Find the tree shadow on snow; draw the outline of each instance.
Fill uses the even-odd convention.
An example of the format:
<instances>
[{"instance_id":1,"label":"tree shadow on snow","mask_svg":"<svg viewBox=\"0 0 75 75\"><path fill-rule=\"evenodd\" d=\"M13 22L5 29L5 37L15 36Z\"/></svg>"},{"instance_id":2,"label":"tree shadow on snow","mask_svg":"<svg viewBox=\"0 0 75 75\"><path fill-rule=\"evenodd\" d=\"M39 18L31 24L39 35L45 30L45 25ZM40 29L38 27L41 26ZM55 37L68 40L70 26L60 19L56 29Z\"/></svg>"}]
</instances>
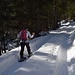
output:
<instances>
[{"instance_id":1,"label":"tree shadow on snow","mask_svg":"<svg viewBox=\"0 0 75 75\"><path fill-rule=\"evenodd\" d=\"M68 66L72 66L70 65L75 64L75 58L72 58L70 62L68 62Z\"/></svg>"},{"instance_id":2,"label":"tree shadow on snow","mask_svg":"<svg viewBox=\"0 0 75 75\"><path fill-rule=\"evenodd\" d=\"M57 56L52 54L40 52L39 51L34 54L35 55L45 57L55 60L56 60Z\"/></svg>"}]
</instances>

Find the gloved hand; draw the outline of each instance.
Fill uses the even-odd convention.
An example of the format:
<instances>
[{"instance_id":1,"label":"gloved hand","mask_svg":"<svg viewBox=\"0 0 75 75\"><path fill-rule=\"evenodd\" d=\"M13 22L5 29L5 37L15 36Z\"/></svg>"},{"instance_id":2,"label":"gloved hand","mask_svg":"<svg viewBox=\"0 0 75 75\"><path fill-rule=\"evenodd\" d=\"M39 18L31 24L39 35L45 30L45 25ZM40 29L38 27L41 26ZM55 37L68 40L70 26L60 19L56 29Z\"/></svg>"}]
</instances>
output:
<instances>
[{"instance_id":1,"label":"gloved hand","mask_svg":"<svg viewBox=\"0 0 75 75\"><path fill-rule=\"evenodd\" d=\"M35 35L34 31L32 34L33 35Z\"/></svg>"}]
</instances>

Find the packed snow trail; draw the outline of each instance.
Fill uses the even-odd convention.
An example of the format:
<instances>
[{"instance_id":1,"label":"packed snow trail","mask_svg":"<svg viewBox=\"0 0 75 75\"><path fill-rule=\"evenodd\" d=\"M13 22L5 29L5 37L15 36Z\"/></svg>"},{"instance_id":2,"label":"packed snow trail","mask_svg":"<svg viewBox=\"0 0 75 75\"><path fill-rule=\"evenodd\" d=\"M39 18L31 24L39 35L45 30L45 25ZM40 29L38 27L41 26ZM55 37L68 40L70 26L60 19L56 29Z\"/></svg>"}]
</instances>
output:
<instances>
[{"instance_id":1,"label":"packed snow trail","mask_svg":"<svg viewBox=\"0 0 75 75\"><path fill-rule=\"evenodd\" d=\"M14 49L11 51L6 53L7 53L1 56L0 57L1 60L0 60L0 75L12 75L13 72L22 66L22 64L18 63L18 58L19 58L19 51L20 51L20 48L16 48L16 49ZM33 39L33 41L30 42L30 44L33 53L34 52L40 48L48 39L50 39L50 37L52 37L51 35L45 36L44 37L40 37L38 38L39 40L37 41L37 38ZM26 50L25 50L25 53L26 53ZM8 69L11 68L11 69ZM38 44L40 44L38 45ZM6 67L4 68L4 67ZM50 37L49 36L50 36ZM47 39L47 40L46 39ZM44 41L43 40L44 40Z\"/></svg>"},{"instance_id":2,"label":"packed snow trail","mask_svg":"<svg viewBox=\"0 0 75 75\"><path fill-rule=\"evenodd\" d=\"M19 75L23 75L26 74L26 75L35 75L36 74L36 75L42 75L43 74L43 75L52 75L53 74L53 70L55 68L56 53L57 53L55 49L57 49L57 45L54 45L54 44L49 43L50 38L41 48L38 49L38 51L24 65L23 64L22 67L15 71L13 75L18 75L19 74ZM57 43L58 43L58 40ZM49 48L52 48L52 49ZM53 54L54 51L54 54ZM52 41L52 40L51 40ZM53 49L53 50L52 50ZM44 74L43 73L44 73Z\"/></svg>"},{"instance_id":3,"label":"packed snow trail","mask_svg":"<svg viewBox=\"0 0 75 75\"><path fill-rule=\"evenodd\" d=\"M63 49L64 46L65 48L65 44L63 47L62 41L67 40L67 39L62 39L64 38L69 37L67 36L63 37L63 34L62 36L62 34L58 35L57 33L56 36L54 36L51 38L40 48L39 49L30 59L30 60L27 61L26 64L25 64L20 68L17 70L16 71L13 75L22 75L26 74L27 75L32 75L30 74L35 75L35 74L38 75L43 75L41 74L45 75L68 75L67 60L67 50L64 49L66 48ZM58 37L60 36L61 36L61 37ZM60 38L62 37L63 38ZM62 67L64 68L61 68ZM43 73L44 71L44 74Z\"/></svg>"},{"instance_id":4,"label":"packed snow trail","mask_svg":"<svg viewBox=\"0 0 75 75\"><path fill-rule=\"evenodd\" d=\"M70 58L70 53L69 53L72 48L75 48L75 47L72 47L74 41L75 35L75 26L67 25L69 26L62 26L57 30L49 32L51 33L45 36L33 39L30 43L31 48L33 52L36 51L36 53L30 58L25 62L25 61L21 63L17 62L17 60L19 53L19 48L17 48L1 56L0 57L0 75L43 75L41 74L46 75L68 75L68 71L69 73L69 75L74 75L72 69L71 69L72 67L74 71L74 65L71 65L70 67L71 62L72 64L71 60L74 55L71 57ZM69 59L69 61L70 61L68 66L67 64L69 63L67 62Z\"/></svg>"}]
</instances>

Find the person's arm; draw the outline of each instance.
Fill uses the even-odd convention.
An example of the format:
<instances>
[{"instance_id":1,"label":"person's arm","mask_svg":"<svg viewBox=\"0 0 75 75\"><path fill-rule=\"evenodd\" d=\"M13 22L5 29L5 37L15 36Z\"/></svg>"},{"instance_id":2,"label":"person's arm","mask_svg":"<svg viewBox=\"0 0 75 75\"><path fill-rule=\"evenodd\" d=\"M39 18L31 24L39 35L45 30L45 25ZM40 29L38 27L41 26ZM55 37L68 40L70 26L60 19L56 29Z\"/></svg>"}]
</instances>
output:
<instances>
[{"instance_id":1,"label":"person's arm","mask_svg":"<svg viewBox=\"0 0 75 75\"><path fill-rule=\"evenodd\" d=\"M28 33L29 38L33 38L35 34L36 33L32 33L32 36L29 31L27 31Z\"/></svg>"}]
</instances>

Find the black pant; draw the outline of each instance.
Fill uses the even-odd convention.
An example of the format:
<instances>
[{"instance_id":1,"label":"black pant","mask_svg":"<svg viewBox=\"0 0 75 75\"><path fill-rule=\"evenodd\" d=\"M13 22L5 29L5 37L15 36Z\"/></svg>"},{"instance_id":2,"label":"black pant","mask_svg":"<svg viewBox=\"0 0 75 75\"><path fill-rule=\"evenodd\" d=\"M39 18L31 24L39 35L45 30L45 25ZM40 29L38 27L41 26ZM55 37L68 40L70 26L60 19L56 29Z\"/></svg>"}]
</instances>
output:
<instances>
[{"instance_id":1,"label":"black pant","mask_svg":"<svg viewBox=\"0 0 75 75\"><path fill-rule=\"evenodd\" d=\"M2 47L0 47L0 57L2 54Z\"/></svg>"},{"instance_id":2,"label":"black pant","mask_svg":"<svg viewBox=\"0 0 75 75\"><path fill-rule=\"evenodd\" d=\"M0 50L0 57L1 55L1 48Z\"/></svg>"},{"instance_id":3,"label":"black pant","mask_svg":"<svg viewBox=\"0 0 75 75\"><path fill-rule=\"evenodd\" d=\"M26 46L29 56L31 53L31 52L30 48L29 43L27 43L21 42L21 49L20 54L20 58L23 58L24 47Z\"/></svg>"}]
</instances>

